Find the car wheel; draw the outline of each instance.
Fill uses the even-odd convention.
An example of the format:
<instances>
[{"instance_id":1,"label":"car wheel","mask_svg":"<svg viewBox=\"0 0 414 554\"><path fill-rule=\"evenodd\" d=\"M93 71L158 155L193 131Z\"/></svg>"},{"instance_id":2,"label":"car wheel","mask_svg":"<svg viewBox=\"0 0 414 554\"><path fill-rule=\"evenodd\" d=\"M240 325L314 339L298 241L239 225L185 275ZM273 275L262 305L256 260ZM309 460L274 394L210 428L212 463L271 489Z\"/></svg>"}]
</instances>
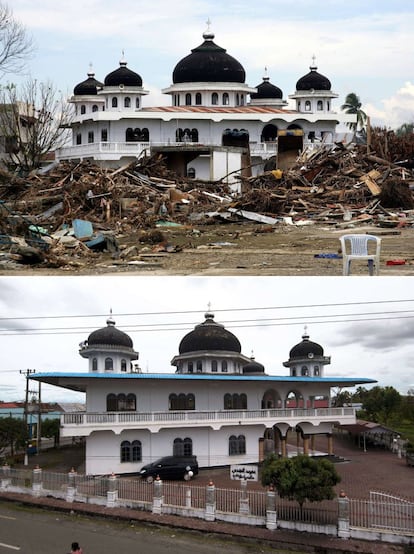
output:
<instances>
[{"instance_id":1,"label":"car wheel","mask_svg":"<svg viewBox=\"0 0 414 554\"><path fill-rule=\"evenodd\" d=\"M146 482L150 484L153 483L154 479L154 477L152 476L147 476L146 481Z\"/></svg>"}]
</instances>

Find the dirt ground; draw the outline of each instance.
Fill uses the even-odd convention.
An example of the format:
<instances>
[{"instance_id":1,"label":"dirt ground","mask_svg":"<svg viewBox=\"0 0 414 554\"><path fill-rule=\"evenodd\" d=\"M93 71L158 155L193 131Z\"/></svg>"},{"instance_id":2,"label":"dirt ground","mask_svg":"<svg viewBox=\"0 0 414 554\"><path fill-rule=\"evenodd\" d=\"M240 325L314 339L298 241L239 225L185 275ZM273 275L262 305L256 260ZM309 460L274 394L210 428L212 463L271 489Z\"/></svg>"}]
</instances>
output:
<instances>
[{"instance_id":1,"label":"dirt ground","mask_svg":"<svg viewBox=\"0 0 414 554\"><path fill-rule=\"evenodd\" d=\"M283 224L272 226L244 223L234 223L165 228L160 229L167 245L167 251L159 246L138 241L139 233L117 237L121 252L115 254L86 252L86 247L81 250L66 251L61 258L65 263L56 268L46 264L30 265L10 264L6 261L4 250L0 254L0 275L158 275L249 276L253 275L268 276L342 276L339 236L350 233L374 234L382 238L380 276L405 276L414 275L414 227L391 229L365 226L349 229L326 226L307 225L300 227ZM366 262L353 263L352 275L369 275ZM386 264L398 260L403 260L405 264L397 265Z\"/></svg>"}]
</instances>

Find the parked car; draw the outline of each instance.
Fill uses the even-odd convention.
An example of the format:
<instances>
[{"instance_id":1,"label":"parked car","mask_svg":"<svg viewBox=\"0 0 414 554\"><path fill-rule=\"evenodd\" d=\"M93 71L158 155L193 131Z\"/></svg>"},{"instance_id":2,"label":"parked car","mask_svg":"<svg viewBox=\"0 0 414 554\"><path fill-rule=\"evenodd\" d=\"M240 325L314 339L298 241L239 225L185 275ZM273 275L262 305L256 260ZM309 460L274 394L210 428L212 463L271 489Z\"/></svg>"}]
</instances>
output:
<instances>
[{"instance_id":1,"label":"parked car","mask_svg":"<svg viewBox=\"0 0 414 554\"><path fill-rule=\"evenodd\" d=\"M182 457L184 456L166 456L142 467L140 471L140 476L145 479L148 483L152 483L158 475L161 479L181 479L188 480L198 473L198 464L196 456Z\"/></svg>"}]
</instances>

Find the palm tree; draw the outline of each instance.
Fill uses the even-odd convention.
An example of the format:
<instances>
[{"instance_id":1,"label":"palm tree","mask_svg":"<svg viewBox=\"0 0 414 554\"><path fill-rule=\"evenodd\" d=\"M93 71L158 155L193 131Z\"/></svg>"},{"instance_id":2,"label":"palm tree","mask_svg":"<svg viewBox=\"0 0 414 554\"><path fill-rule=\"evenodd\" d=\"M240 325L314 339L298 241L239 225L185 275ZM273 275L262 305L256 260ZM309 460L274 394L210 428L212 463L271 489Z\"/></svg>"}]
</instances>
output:
<instances>
[{"instance_id":1,"label":"palm tree","mask_svg":"<svg viewBox=\"0 0 414 554\"><path fill-rule=\"evenodd\" d=\"M414 123L412 122L410 123L403 123L396 131L396 135L399 136L404 136L410 134L412 134L414 131Z\"/></svg>"},{"instance_id":2,"label":"palm tree","mask_svg":"<svg viewBox=\"0 0 414 554\"><path fill-rule=\"evenodd\" d=\"M353 114L357 116L356 122L352 122L346 123L348 127L355 132L359 130L364 130L367 122L367 114L361 109L362 105L359 97L354 93L349 93L345 99L345 103L341 106L341 110L344 110L348 114Z\"/></svg>"}]
</instances>

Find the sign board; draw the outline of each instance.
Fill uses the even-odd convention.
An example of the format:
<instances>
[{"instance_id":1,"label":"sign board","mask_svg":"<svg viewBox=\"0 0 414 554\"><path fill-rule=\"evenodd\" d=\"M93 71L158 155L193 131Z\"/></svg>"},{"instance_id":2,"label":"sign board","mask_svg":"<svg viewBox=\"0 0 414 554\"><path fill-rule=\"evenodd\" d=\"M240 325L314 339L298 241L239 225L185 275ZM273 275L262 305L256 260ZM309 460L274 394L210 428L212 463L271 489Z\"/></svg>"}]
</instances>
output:
<instances>
[{"instance_id":1,"label":"sign board","mask_svg":"<svg viewBox=\"0 0 414 554\"><path fill-rule=\"evenodd\" d=\"M254 465L230 465L230 479L234 480L258 481L258 466Z\"/></svg>"}]
</instances>

